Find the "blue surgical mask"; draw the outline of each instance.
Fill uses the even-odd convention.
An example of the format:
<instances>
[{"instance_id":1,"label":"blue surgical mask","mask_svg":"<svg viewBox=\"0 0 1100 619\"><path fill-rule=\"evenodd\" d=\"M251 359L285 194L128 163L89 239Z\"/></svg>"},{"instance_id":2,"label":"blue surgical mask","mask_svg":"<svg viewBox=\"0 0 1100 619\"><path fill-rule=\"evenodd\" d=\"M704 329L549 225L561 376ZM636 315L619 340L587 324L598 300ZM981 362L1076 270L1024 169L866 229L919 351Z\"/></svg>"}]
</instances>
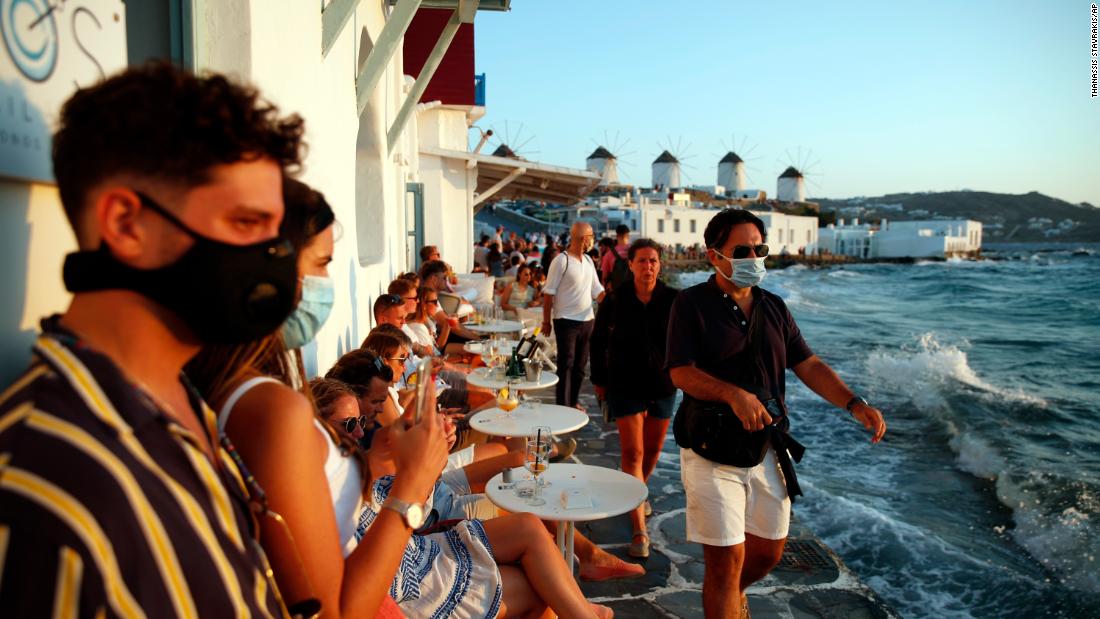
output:
<instances>
[{"instance_id":1,"label":"blue surgical mask","mask_svg":"<svg viewBox=\"0 0 1100 619\"><path fill-rule=\"evenodd\" d=\"M287 349L301 348L313 340L331 313L334 302L334 285L332 279L328 277L305 275L302 279L302 295L297 307L284 323L282 327L282 333Z\"/></svg>"},{"instance_id":2,"label":"blue surgical mask","mask_svg":"<svg viewBox=\"0 0 1100 619\"><path fill-rule=\"evenodd\" d=\"M727 276L716 269L718 274L740 288L749 288L759 285L764 279L766 275L765 258L760 257L754 258L729 258L716 251L715 253L729 262L731 267L731 276Z\"/></svg>"}]
</instances>

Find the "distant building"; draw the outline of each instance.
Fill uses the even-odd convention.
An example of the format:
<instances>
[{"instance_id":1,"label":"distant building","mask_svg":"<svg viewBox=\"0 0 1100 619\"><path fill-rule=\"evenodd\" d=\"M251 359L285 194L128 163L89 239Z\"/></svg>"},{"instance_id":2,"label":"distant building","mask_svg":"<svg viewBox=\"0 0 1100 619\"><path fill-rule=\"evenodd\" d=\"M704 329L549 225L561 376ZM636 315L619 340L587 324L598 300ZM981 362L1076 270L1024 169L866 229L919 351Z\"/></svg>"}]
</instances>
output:
<instances>
[{"instance_id":1,"label":"distant building","mask_svg":"<svg viewBox=\"0 0 1100 619\"><path fill-rule=\"evenodd\" d=\"M697 244L703 246L703 233L710 220L721 209L695 208L667 203L663 206L655 202L647 202L641 210L641 236L666 245L689 247ZM815 253L818 241L819 220L815 217L788 215L783 213L751 211L764 221L767 232L767 241L772 255L795 254L802 252L809 254Z\"/></svg>"},{"instance_id":2,"label":"distant building","mask_svg":"<svg viewBox=\"0 0 1100 619\"><path fill-rule=\"evenodd\" d=\"M681 179L681 165L678 159L665 149L651 165L652 177L652 185L655 189L659 187L665 190L679 188L682 186Z\"/></svg>"},{"instance_id":3,"label":"distant building","mask_svg":"<svg viewBox=\"0 0 1100 619\"><path fill-rule=\"evenodd\" d=\"M980 251L982 238L982 223L972 220L937 220L884 222L876 235L875 257L945 257L977 255Z\"/></svg>"},{"instance_id":4,"label":"distant building","mask_svg":"<svg viewBox=\"0 0 1100 619\"><path fill-rule=\"evenodd\" d=\"M980 252L982 237L982 223L972 220L933 220L890 222L884 219L877 228L865 223L861 225L857 219L846 225L841 218L835 225L831 224L819 231L819 250L834 254L865 258L943 258L961 256L975 256Z\"/></svg>"},{"instance_id":5,"label":"distant building","mask_svg":"<svg viewBox=\"0 0 1100 619\"><path fill-rule=\"evenodd\" d=\"M586 160L586 169L600 175L601 179L598 185L603 186L619 185L619 179L617 173L617 158L603 146L599 146Z\"/></svg>"},{"instance_id":6,"label":"distant building","mask_svg":"<svg viewBox=\"0 0 1100 619\"><path fill-rule=\"evenodd\" d=\"M720 160L718 165L717 184L725 187L728 191L735 192L739 192L745 190L745 165L743 160L735 153L730 151Z\"/></svg>"},{"instance_id":7,"label":"distant building","mask_svg":"<svg viewBox=\"0 0 1100 619\"><path fill-rule=\"evenodd\" d=\"M802 173L793 166L789 166L778 178L777 187L777 199L782 202L805 202L804 178Z\"/></svg>"}]
</instances>

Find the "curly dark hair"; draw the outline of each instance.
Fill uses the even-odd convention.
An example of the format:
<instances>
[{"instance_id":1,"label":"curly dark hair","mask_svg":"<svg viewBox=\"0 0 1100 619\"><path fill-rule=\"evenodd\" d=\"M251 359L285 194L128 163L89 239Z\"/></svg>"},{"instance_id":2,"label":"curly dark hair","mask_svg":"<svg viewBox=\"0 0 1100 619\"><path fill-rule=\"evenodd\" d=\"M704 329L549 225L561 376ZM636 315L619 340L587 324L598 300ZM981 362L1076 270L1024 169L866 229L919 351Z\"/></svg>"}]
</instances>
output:
<instances>
[{"instance_id":1,"label":"curly dark hair","mask_svg":"<svg viewBox=\"0 0 1100 619\"><path fill-rule=\"evenodd\" d=\"M297 171L303 156L304 121L299 115L280 116L277 107L260 99L256 89L240 85L219 74L197 76L162 60L129 68L94 86L78 90L62 107L58 129L52 143L53 170L67 217L75 229L90 188L115 174L128 173L188 189L208 182L212 166L269 157L287 171Z\"/></svg>"}]
</instances>

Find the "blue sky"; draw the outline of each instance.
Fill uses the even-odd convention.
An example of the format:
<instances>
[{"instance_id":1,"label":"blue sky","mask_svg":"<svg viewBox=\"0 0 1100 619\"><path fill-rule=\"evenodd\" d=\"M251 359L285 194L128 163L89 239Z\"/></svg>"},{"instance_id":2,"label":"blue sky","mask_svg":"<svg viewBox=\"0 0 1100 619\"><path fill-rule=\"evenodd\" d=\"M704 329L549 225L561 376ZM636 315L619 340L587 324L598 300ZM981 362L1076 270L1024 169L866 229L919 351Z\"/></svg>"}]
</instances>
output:
<instances>
[{"instance_id":1,"label":"blue sky","mask_svg":"<svg viewBox=\"0 0 1100 619\"><path fill-rule=\"evenodd\" d=\"M649 185L651 162L669 142L683 152L687 184L715 184L717 161L733 142L747 162L751 185L774 195L777 176L789 162L807 163L807 193L812 197L843 197L903 191L979 190L1012 193L1036 191L1073 202L1100 202L1100 99L1090 99L1089 3L1080 0L876 2L771 2L619 0L513 0L510 13L479 12L476 24L477 71L487 73L487 113L478 126L510 133L516 146L532 138L519 154L548 163L578 167L606 134L619 149L621 181Z\"/></svg>"}]
</instances>

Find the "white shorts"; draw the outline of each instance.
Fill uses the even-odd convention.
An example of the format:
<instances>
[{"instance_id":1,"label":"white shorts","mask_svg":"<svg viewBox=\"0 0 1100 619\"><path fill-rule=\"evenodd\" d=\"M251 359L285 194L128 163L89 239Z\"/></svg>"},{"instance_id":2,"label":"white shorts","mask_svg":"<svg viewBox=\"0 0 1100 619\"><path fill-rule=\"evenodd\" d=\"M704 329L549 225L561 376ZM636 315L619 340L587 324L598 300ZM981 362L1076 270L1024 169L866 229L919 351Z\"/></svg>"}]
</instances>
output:
<instances>
[{"instance_id":1,"label":"white shorts","mask_svg":"<svg viewBox=\"0 0 1100 619\"><path fill-rule=\"evenodd\" d=\"M741 468L715 463L700 456L691 450L681 448L681 473L687 501L686 510L687 521L686 532L688 541L715 546L730 546L744 543L746 532L761 538L776 540L786 538L789 528L791 503L788 497L785 482L773 450L769 448L763 461L753 468Z\"/></svg>"}]
</instances>

